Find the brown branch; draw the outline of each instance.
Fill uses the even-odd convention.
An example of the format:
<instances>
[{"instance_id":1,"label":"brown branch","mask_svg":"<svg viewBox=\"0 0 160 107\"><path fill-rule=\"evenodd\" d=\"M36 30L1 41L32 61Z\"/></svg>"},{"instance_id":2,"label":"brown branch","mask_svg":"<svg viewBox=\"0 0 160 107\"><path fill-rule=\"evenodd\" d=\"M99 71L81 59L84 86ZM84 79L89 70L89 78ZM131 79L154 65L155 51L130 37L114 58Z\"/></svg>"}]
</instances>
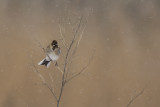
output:
<instances>
[{"instance_id":1,"label":"brown branch","mask_svg":"<svg viewBox=\"0 0 160 107\"><path fill-rule=\"evenodd\" d=\"M51 92L53 96L56 100L57 102L57 97L54 91L53 90L46 81L45 78L44 78L36 67L32 59L31 59L33 67L36 72L40 78L43 84L47 86L47 87Z\"/></svg>"},{"instance_id":2,"label":"brown branch","mask_svg":"<svg viewBox=\"0 0 160 107\"><path fill-rule=\"evenodd\" d=\"M45 83L44 86L45 84L50 91L56 100L57 101L58 101L57 97L53 90L49 85L50 84Z\"/></svg>"},{"instance_id":3,"label":"brown branch","mask_svg":"<svg viewBox=\"0 0 160 107\"><path fill-rule=\"evenodd\" d=\"M60 39L64 47L66 47L68 50L68 45L65 40L62 32L62 28L60 24L59 23L60 34L61 38Z\"/></svg>"},{"instance_id":4,"label":"brown branch","mask_svg":"<svg viewBox=\"0 0 160 107\"><path fill-rule=\"evenodd\" d=\"M65 84L66 83L62 81L62 85L60 89L60 93L58 98L57 101L57 107L59 107L59 105L63 91ZM63 75L64 75L64 74L63 73Z\"/></svg>"},{"instance_id":5,"label":"brown branch","mask_svg":"<svg viewBox=\"0 0 160 107\"><path fill-rule=\"evenodd\" d=\"M86 27L87 23L86 25L87 21L87 17L86 19L86 23L85 23L80 35L78 36L80 36L74 49L73 48L72 56L74 56L74 54L76 53L76 49L77 50L81 40L83 36L84 30L85 32ZM72 58L73 58L74 57L72 57Z\"/></svg>"},{"instance_id":6,"label":"brown branch","mask_svg":"<svg viewBox=\"0 0 160 107\"><path fill-rule=\"evenodd\" d=\"M143 88L144 89L140 91L137 95L132 98L126 106L127 107L129 107L137 98L143 94L147 86L146 86Z\"/></svg>"},{"instance_id":7,"label":"brown branch","mask_svg":"<svg viewBox=\"0 0 160 107\"><path fill-rule=\"evenodd\" d=\"M83 36L84 31L86 27L86 24L84 24L84 26L81 32L82 33L78 35L81 36L79 38L74 49L73 50L71 56L72 56L69 62L68 61L68 65L69 67L72 63L73 62L73 58L77 50L81 40ZM66 74L66 79L68 75L68 71ZM68 69L69 69L69 68L68 67Z\"/></svg>"},{"instance_id":8,"label":"brown branch","mask_svg":"<svg viewBox=\"0 0 160 107\"><path fill-rule=\"evenodd\" d=\"M80 28L82 20L83 17L82 16L79 22L78 26L74 35L73 34L73 38L67 50L66 57L65 55L64 67L62 77L61 87L59 95L57 102L57 107L59 107L59 102L60 102L63 91L66 81L65 78L65 74L67 66L69 54L70 54L70 50L71 50L75 40L78 32Z\"/></svg>"},{"instance_id":9,"label":"brown branch","mask_svg":"<svg viewBox=\"0 0 160 107\"><path fill-rule=\"evenodd\" d=\"M57 65L56 68L63 74L64 73L62 69Z\"/></svg>"},{"instance_id":10,"label":"brown branch","mask_svg":"<svg viewBox=\"0 0 160 107\"><path fill-rule=\"evenodd\" d=\"M72 40L67 51L65 59L64 69L64 73L65 73L68 59L69 54L75 40L77 34L80 28L82 20L83 17L82 16L80 20L77 28Z\"/></svg>"},{"instance_id":11,"label":"brown branch","mask_svg":"<svg viewBox=\"0 0 160 107\"><path fill-rule=\"evenodd\" d=\"M50 72L48 74L50 79L52 83L54 83L53 78Z\"/></svg>"},{"instance_id":12,"label":"brown branch","mask_svg":"<svg viewBox=\"0 0 160 107\"><path fill-rule=\"evenodd\" d=\"M37 41L40 47L44 52L45 54L45 50L39 41Z\"/></svg>"},{"instance_id":13,"label":"brown branch","mask_svg":"<svg viewBox=\"0 0 160 107\"><path fill-rule=\"evenodd\" d=\"M66 79L66 83L67 83L73 79L78 76L86 70L90 64L93 58L93 54L94 55L93 53L89 59L88 63L77 73L75 74L67 80Z\"/></svg>"},{"instance_id":14,"label":"brown branch","mask_svg":"<svg viewBox=\"0 0 160 107\"><path fill-rule=\"evenodd\" d=\"M87 69L90 64L92 59L93 59L93 54L89 59L88 63L77 73L72 75L72 77L67 80L67 75L69 71L68 72L68 67L70 64L69 65L70 57L72 58L70 59L73 59L73 55L75 54L78 47L83 36L84 31L86 27L86 24L82 23L83 16L82 15L79 21L76 25L75 27L73 25L72 27L75 28L74 31L72 32L73 36L69 44L66 43L65 38L63 34L65 33L64 28L65 27L64 23L60 24L62 23L59 24L60 35L61 39L60 39L62 43L66 48L65 52L66 52L64 56L64 59L62 59L64 62L63 69L62 69L58 66L56 66L57 69L61 72L62 72L61 84L60 88L60 92L58 94L60 95L56 95L56 94L53 89L45 80L45 79L38 70L34 64L33 62L33 65L35 69L35 70L41 78L41 79L43 83L50 91L56 100L57 102L57 107L59 107L59 106L62 96L64 90L65 84L82 73ZM41 47L42 50L43 48L44 53L49 57L46 53L44 48L42 46L40 42L38 42L40 47ZM53 83L53 80L50 74L49 73L50 79ZM62 20L61 18L62 22L64 22L63 19ZM71 60L72 63L73 60Z\"/></svg>"}]
</instances>

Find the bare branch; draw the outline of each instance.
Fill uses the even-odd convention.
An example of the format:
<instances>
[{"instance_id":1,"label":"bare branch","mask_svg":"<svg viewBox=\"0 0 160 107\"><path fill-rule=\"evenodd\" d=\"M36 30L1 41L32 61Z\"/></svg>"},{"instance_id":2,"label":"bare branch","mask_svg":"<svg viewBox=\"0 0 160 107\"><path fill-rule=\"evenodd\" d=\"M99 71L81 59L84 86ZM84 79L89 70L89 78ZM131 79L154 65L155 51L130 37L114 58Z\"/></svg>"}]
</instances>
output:
<instances>
[{"instance_id":1,"label":"bare branch","mask_svg":"<svg viewBox=\"0 0 160 107\"><path fill-rule=\"evenodd\" d=\"M59 25L60 33L61 39L60 39L64 47L66 47L68 50L68 45L65 40L62 32L62 28L60 24Z\"/></svg>"},{"instance_id":2,"label":"bare branch","mask_svg":"<svg viewBox=\"0 0 160 107\"><path fill-rule=\"evenodd\" d=\"M90 64L93 58L93 53L92 55L89 59L88 63L77 73L75 74L67 80L66 79L66 83L78 76L86 70Z\"/></svg>"},{"instance_id":3,"label":"bare branch","mask_svg":"<svg viewBox=\"0 0 160 107\"><path fill-rule=\"evenodd\" d=\"M87 21L83 23L85 24L81 25L83 26L82 29L81 33L79 34L79 38L77 42L75 47L74 48L72 52L72 55L70 56L72 56L70 60L68 65L71 65L73 61L74 56L77 50L79 45L82 38L87 25L88 21L87 17L85 18L86 20ZM67 73L66 78L68 74L69 73Z\"/></svg>"},{"instance_id":4,"label":"bare branch","mask_svg":"<svg viewBox=\"0 0 160 107\"><path fill-rule=\"evenodd\" d=\"M80 21L77 28L72 40L67 51L65 59L64 70L63 70L65 74L68 58L69 54L74 42L79 29L81 25L82 19L84 17L81 17Z\"/></svg>"},{"instance_id":5,"label":"bare branch","mask_svg":"<svg viewBox=\"0 0 160 107\"><path fill-rule=\"evenodd\" d=\"M41 49L45 52L45 50L39 41L37 41Z\"/></svg>"},{"instance_id":6,"label":"bare branch","mask_svg":"<svg viewBox=\"0 0 160 107\"><path fill-rule=\"evenodd\" d=\"M72 59L74 55L75 55L76 51L77 50L81 40L83 36L84 31L86 27L86 24L85 24L81 32L80 36L74 49L73 50L72 55Z\"/></svg>"},{"instance_id":7,"label":"bare branch","mask_svg":"<svg viewBox=\"0 0 160 107\"><path fill-rule=\"evenodd\" d=\"M144 90L142 90L135 96L130 100L126 107L129 107L137 98L143 94L147 86L146 86L142 89Z\"/></svg>"},{"instance_id":8,"label":"bare branch","mask_svg":"<svg viewBox=\"0 0 160 107\"><path fill-rule=\"evenodd\" d=\"M80 35L80 37L77 43L77 47L78 47L81 40L83 36L84 31L86 28L88 21L87 17L86 19L86 23L85 23L82 31Z\"/></svg>"},{"instance_id":9,"label":"bare branch","mask_svg":"<svg viewBox=\"0 0 160 107\"><path fill-rule=\"evenodd\" d=\"M52 83L54 82L53 79L53 78L50 72L48 74Z\"/></svg>"},{"instance_id":10,"label":"bare branch","mask_svg":"<svg viewBox=\"0 0 160 107\"><path fill-rule=\"evenodd\" d=\"M47 87L51 92L54 98L57 100L57 97L53 90L46 81L45 78L44 78L36 67L32 59L31 59L33 67L36 72L40 78L43 84L47 86Z\"/></svg>"},{"instance_id":11,"label":"bare branch","mask_svg":"<svg viewBox=\"0 0 160 107\"><path fill-rule=\"evenodd\" d=\"M59 22L59 26L60 38L62 44L65 48L64 47L65 51L62 53L63 59L63 69L57 65L58 66L54 66L62 73L61 82L61 86L58 88L60 92L56 95L56 93L54 91L54 86L53 86L46 82L44 77L41 74L33 63L33 66L41 79L43 84L49 89L55 99L56 99L57 103L57 107L59 107L59 106L61 99L64 88L66 83L73 79L74 78L78 76L86 70L90 64L92 59L93 59L93 55L90 57L88 62L80 71L76 73L71 75L71 77L69 76L67 77L69 71L70 73L69 67L73 61L73 56L75 55L76 51L77 50L81 40L82 40L84 32L86 28L86 23L82 20L84 19L82 15L81 17L78 17L78 23L75 23L74 20L72 24L71 21L69 17L67 17L67 20L65 19L60 18ZM64 34L66 33L65 29L68 25L72 28L71 33L72 38L69 39L71 39L68 45L65 39L67 39ZM43 47L39 41L39 45L46 55L49 57L46 53L44 48ZM49 74L50 81L53 83L54 82L51 74ZM69 23L66 23L66 21L69 21ZM71 78L68 79L68 77L69 77ZM87 23L87 18L86 21ZM77 19L76 20L77 22ZM64 53L66 54L63 54ZM58 76L58 73L57 74Z\"/></svg>"},{"instance_id":12,"label":"bare branch","mask_svg":"<svg viewBox=\"0 0 160 107\"><path fill-rule=\"evenodd\" d=\"M64 73L62 69L58 66L55 67L63 74Z\"/></svg>"},{"instance_id":13,"label":"bare branch","mask_svg":"<svg viewBox=\"0 0 160 107\"><path fill-rule=\"evenodd\" d=\"M33 58L29 58L31 59L34 70L34 72L38 73L38 75L43 83L47 83L46 82L44 78L36 67L32 59Z\"/></svg>"},{"instance_id":14,"label":"bare branch","mask_svg":"<svg viewBox=\"0 0 160 107\"><path fill-rule=\"evenodd\" d=\"M56 100L57 101L58 101L57 97L55 93L51 87L50 88L49 84L45 83L44 86L45 84L50 91Z\"/></svg>"},{"instance_id":15,"label":"bare branch","mask_svg":"<svg viewBox=\"0 0 160 107\"><path fill-rule=\"evenodd\" d=\"M78 32L80 28L82 20L82 16L80 20L80 21L76 30L75 35L74 33L73 38L68 48L66 55L65 54L64 66L62 78L61 86L59 96L57 102L57 107L59 107L59 102L60 102L63 91L66 81L65 78L65 74L67 66L69 54L70 54L70 50L71 50L75 40Z\"/></svg>"},{"instance_id":16,"label":"bare branch","mask_svg":"<svg viewBox=\"0 0 160 107\"><path fill-rule=\"evenodd\" d=\"M74 42L76 38L76 34L77 35L80 28L82 22L83 16L81 16L79 23L76 30L75 29L75 33L72 35L74 36L72 41ZM71 42L71 44L72 44L72 43Z\"/></svg>"}]
</instances>

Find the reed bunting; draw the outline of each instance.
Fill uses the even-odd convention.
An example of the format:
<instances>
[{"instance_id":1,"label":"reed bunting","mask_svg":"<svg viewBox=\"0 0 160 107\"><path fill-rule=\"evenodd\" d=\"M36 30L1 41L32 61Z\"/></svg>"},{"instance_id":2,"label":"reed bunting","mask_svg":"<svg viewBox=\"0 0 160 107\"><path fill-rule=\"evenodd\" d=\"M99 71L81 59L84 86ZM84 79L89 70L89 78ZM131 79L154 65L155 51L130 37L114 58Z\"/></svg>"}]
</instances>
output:
<instances>
[{"instance_id":1,"label":"reed bunting","mask_svg":"<svg viewBox=\"0 0 160 107\"><path fill-rule=\"evenodd\" d=\"M55 40L53 40L51 44L48 46L47 47L45 50L46 55L45 59L44 59L37 64L40 65L45 65L48 69L51 63L51 61L55 61L57 65L57 59L58 61L61 52L60 48L58 46L58 42Z\"/></svg>"}]
</instances>

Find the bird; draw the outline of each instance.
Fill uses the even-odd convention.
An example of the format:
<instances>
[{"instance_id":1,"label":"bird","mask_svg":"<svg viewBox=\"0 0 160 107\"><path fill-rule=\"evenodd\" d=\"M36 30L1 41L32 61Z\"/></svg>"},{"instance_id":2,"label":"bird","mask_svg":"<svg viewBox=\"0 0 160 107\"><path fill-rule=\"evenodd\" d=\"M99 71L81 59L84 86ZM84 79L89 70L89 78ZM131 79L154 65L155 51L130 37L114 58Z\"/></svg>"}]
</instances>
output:
<instances>
[{"instance_id":1,"label":"bird","mask_svg":"<svg viewBox=\"0 0 160 107\"><path fill-rule=\"evenodd\" d=\"M51 44L47 46L47 48L45 50L46 57L41 61L37 64L39 65L43 65L47 67L48 69L52 61L55 61L57 66L57 61L59 58L61 51L59 45L58 47L58 42L55 40L53 40Z\"/></svg>"}]
</instances>

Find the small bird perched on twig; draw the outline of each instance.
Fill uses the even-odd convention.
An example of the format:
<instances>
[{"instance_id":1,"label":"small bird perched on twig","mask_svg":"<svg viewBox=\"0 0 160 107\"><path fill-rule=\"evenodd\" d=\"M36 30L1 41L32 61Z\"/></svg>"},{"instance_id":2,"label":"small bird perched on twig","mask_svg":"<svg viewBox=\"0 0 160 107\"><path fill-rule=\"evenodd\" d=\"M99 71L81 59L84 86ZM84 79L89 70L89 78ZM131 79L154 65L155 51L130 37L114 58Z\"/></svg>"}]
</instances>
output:
<instances>
[{"instance_id":1,"label":"small bird perched on twig","mask_svg":"<svg viewBox=\"0 0 160 107\"><path fill-rule=\"evenodd\" d=\"M59 56L61 52L60 53L60 48L58 46L58 42L55 40L53 40L51 44L48 46L47 47L45 50L46 56L46 58L39 62L38 65L45 65L48 69L49 65L50 67L51 61L56 61L56 65L57 63L58 58L59 60Z\"/></svg>"}]
</instances>

